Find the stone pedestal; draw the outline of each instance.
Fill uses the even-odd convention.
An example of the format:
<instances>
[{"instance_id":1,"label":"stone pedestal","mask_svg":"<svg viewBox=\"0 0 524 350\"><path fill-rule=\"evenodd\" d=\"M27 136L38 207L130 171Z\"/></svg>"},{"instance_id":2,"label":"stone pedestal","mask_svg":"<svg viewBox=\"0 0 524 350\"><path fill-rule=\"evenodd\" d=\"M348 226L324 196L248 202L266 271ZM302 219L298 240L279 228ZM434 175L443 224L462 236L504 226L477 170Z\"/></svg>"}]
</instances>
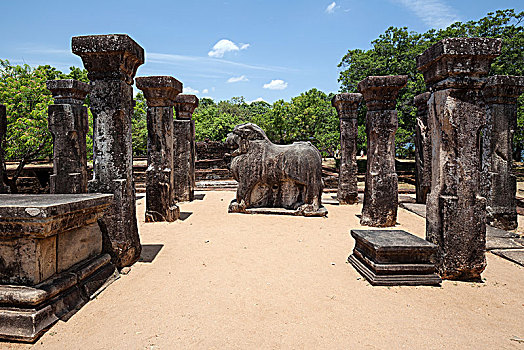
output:
<instances>
[{"instance_id":1,"label":"stone pedestal","mask_svg":"<svg viewBox=\"0 0 524 350\"><path fill-rule=\"evenodd\" d=\"M396 106L396 99L400 89L406 85L408 76L371 76L358 83L358 89L362 94L367 106L366 127L368 149L367 154L367 167L363 208L360 223L367 226L384 227L394 226L396 224L398 201L398 180L395 168L395 135L398 125Z\"/></svg>"},{"instance_id":2,"label":"stone pedestal","mask_svg":"<svg viewBox=\"0 0 524 350\"><path fill-rule=\"evenodd\" d=\"M429 133L427 116L428 110L427 103L431 95L430 91L415 96L414 101L413 101L417 109L415 144L415 152L416 170L415 174L416 184L416 202L424 204L426 203L427 195L430 191L431 185L431 141Z\"/></svg>"},{"instance_id":3,"label":"stone pedestal","mask_svg":"<svg viewBox=\"0 0 524 350\"><path fill-rule=\"evenodd\" d=\"M437 246L425 240L401 230L351 230L351 234L355 241L354 253L347 259L355 268L361 274L374 286L413 285L437 285L441 283L441 279L436 273L435 258L437 250Z\"/></svg>"},{"instance_id":4,"label":"stone pedestal","mask_svg":"<svg viewBox=\"0 0 524 350\"><path fill-rule=\"evenodd\" d=\"M487 223L495 227L505 230L512 230L518 227L516 204L516 177L512 173L513 162L512 155L513 137L514 131L517 126L517 109L516 104L519 96L524 90L524 77L510 76L493 76L488 78L483 91L483 95L487 104L486 125L482 130L482 194L486 199Z\"/></svg>"},{"instance_id":5,"label":"stone pedestal","mask_svg":"<svg viewBox=\"0 0 524 350\"><path fill-rule=\"evenodd\" d=\"M5 157L4 144L6 136L7 128L6 107L0 104L0 194L7 193L7 188L3 182L4 174L4 162Z\"/></svg>"},{"instance_id":6,"label":"stone pedestal","mask_svg":"<svg viewBox=\"0 0 524 350\"><path fill-rule=\"evenodd\" d=\"M340 121L340 134L341 156L337 197L339 204L353 204L358 202L358 198L357 175L358 171L357 162L357 137L358 127L357 123L358 109L362 99L362 95L358 93L343 93L335 96L332 100L332 105L336 108Z\"/></svg>"},{"instance_id":7,"label":"stone pedestal","mask_svg":"<svg viewBox=\"0 0 524 350\"><path fill-rule=\"evenodd\" d=\"M175 101L176 119L174 122L174 158L175 180L175 197L176 201L191 201L194 199L195 179L196 147L195 146L195 127L194 122L191 118L193 113L199 102L198 98L194 95L188 95L182 94L177 96Z\"/></svg>"},{"instance_id":8,"label":"stone pedestal","mask_svg":"<svg viewBox=\"0 0 524 350\"><path fill-rule=\"evenodd\" d=\"M137 87L143 91L148 104L147 115L148 139L148 167L146 171L146 209L145 218L146 222L167 221L176 221L180 216L180 212L175 200L174 141L174 123L173 108L176 96L182 92L182 83L172 77L166 76L154 76L137 78Z\"/></svg>"},{"instance_id":9,"label":"stone pedestal","mask_svg":"<svg viewBox=\"0 0 524 350\"><path fill-rule=\"evenodd\" d=\"M137 261L140 255L141 248L137 225L135 201L135 193L132 172L131 118L133 111L133 99L132 82L137 69L144 61L144 49L127 35L95 35L89 36L72 37L72 51L81 57L91 82L90 105L93 116L94 130L93 141L94 145L93 178L88 184L89 192L110 193L114 194L114 204L110 211L102 220L102 229L108 235L104 243L104 250L110 253L113 260L118 267L128 266Z\"/></svg>"},{"instance_id":10,"label":"stone pedestal","mask_svg":"<svg viewBox=\"0 0 524 350\"><path fill-rule=\"evenodd\" d=\"M480 130L485 123L486 113L481 90L489 71L492 60L500 53L501 39L477 38L451 38L442 40L417 57L417 68L423 73L426 84L432 93L428 103L428 121L433 149L431 190L427 200L426 238L439 246L438 266L441 277L447 279L478 280L486 264L485 255L486 227L485 198L480 196L480 164L479 141Z\"/></svg>"},{"instance_id":11,"label":"stone pedestal","mask_svg":"<svg viewBox=\"0 0 524 350\"><path fill-rule=\"evenodd\" d=\"M86 138L88 131L88 118L87 107L82 105L90 89L89 84L74 80L52 80L47 82L47 88L51 91L55 104L48 106L48 121L49 129L53 136L53 174L50 178L50 193L87 193L87 159Z\"/></svg>"},{"instance_id":12,"label":"stone pedestal","mask_svg":"<svg viewBox=\"0 0 524 350\"><path fill-rule=\"evenodd\" d=\"M93 194L53 194L49 195L0 195L0 338L14 340L33 341L55 322L59 319L69 317L94 296L100 288L118 276L115 267L110 261L110 256L102 252L102 233L97 223L111 204L113 195Z\"/></svg>"}]
</instances>

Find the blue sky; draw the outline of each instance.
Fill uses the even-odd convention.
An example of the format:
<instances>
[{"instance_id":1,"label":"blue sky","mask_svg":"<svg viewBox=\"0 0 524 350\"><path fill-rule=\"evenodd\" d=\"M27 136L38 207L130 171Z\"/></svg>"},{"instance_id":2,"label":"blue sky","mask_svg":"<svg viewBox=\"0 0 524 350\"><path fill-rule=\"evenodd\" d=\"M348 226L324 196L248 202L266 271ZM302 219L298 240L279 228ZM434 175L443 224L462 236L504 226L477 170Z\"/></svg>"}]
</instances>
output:
<instances>
[{"instance_id":1,"label":"blue sky","mask_svg":"<svg viewBox=\"0 0 524 350\"><path fill-rule=\"evenodd\" d=\"M457 20L464 21L481 18L488 12L498 9L515 8L518 12L523 10L524 2L520 0L351 0L324 1L320 0L237 0L215 1L209 0L135 1L91 0L86 2L70 1L2 1L0 8L0 58L19 64L26 63L31 65L50 64L67 73L70 65L82 67L81 60L70 52L71 37L76 35L126 33L136 40L146 51L146 63L138 69L137 76L158 75L171 75L183 82L186 93L194 93L198 96L222 100L243 95L247 101L261 99L270 102L280 99L286 100L312 88L317 88L327 93L338 91L338 64L348 49L368 49L371 41L391 26L406 26L411 30L423 32L431 28L443 27Z\"/></svg>"}]
</instances>

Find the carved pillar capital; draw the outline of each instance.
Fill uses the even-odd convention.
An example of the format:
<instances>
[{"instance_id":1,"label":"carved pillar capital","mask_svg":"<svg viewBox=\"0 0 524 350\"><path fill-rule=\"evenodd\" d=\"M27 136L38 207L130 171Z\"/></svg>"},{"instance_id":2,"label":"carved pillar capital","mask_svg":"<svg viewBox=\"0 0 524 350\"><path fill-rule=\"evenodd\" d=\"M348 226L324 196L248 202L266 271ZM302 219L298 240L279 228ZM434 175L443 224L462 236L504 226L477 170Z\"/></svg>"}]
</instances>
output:
<instances>
[{"instance_id":1,"label":"carved pillar capital","mask_svg":"<svg viewBox=\"0 0 524 350\"><path fill-rule=\"evenodd\" d=\"M191 119L194 111L199 103L199 99L194 95L181 94L176 97L175 101L176 119Z\"/></svg>"},{"instance_id":2,"label":"carved pillar capital","mask_svg":"<svg viewBox=\"0 0 524 350\"><path fill-rule=\"evenodd\" d=\"M47 89L51 92L54 99L54 104L69 104L82 105L87 95L90 91L90 85L86 83L79 81L71 79L64 79L62 80L50 80L46 82Z\"/></svg>"},{"instance_id":3,"label":"carved pillar capital","mask_svg":"<svg viewBox=\"0 0 524 350\"><path fill-rule=\"evenodd\" d=\"M332 100L332 106L336 108L338 115L340 119L352 119L357 118L357 112L361 102L363 98L362 94L358 93L342 93L334 96Z\"/></svg>"},{"instance_id":4,"label":"carved pillar capital","mask_svg":"<svg viewBox=\"0 0 524 350\"><path fill-rule=\"evenodd\" d=\"M402 89L407 83L408 76L404 75L398 75L394 76L370 76L361 81L358 85L358 90L363 96L369 111L382 110L394 110L396 106L396 100L400 89Z\"/></svg>"},{"instance_id":5,"label":"carved pillar capital","mask_svg":"<svg viewBox=\"0 0 524 350\"><path fill-rule=\"evenodd\" d=\"M133 79L139 66L144 63L144 49L126 34L110 34L108 35L100 35L78 36L72 38L72 49L73 53L81 57L85 68L88 70L88 78L91 80L97 80L110 79L123 80L132 86Z\"/></svg>"},{"instance_id":6,"label":"carved pillar capital","mask_svg":"<svg viewBox=\"0 0 524 350\"><path fill-rule=\"evenodd\" d=\"M164 107L175 106L176 97L182 92L182 83L173 77L169 76L150 76L146 77L136 77L136 85L138 89L142 90L147 101L148 107Z\"/></svg>"}]
</instances>

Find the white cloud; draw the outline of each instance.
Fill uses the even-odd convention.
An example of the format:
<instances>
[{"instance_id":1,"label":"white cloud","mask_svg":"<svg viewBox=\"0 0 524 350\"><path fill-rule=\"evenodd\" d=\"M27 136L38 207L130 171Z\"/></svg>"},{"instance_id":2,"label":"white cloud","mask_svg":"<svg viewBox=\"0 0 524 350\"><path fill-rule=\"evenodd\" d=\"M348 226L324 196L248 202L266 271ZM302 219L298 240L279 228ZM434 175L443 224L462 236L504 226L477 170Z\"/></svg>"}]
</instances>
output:
<instances>
[{"instance_id":1,"label":"white cloud","mask_svg":"<svg viewBox=\"0 0 524 350\"><path fill-rule=\"evenodd\" d=\"M249 102L249 104L256 102L267 102L261 97L258 98Z\"/></svg>"},{"instance_id":2,"label":"white cloud","mask_svg":"<svg viewBox=\"0 0 524 350\"><path fill-rule=\"evenodd\" d=\"M183 87L183 93L186 94L198 94L199 92L199 90L194 89L188 86L189 87Z\"/></svg>"},{"instance_id":3,"label":"white cloud","mask_svg":"<svg viewBox=\"0 0 524 350\"><path fill-rule=\"evenodd\" d=\"M276 80L272 80L272 81L268 83L263 85L264 90L265 89L276 90L282 90L288 87L288 83L283 81L283 80L278 79Z\"/></svg>"},{"instance_id":4,"label":"white cloud","mask_svg":"<svg viewBox=\"0 0 524 350\"><path fill-rule=\"evenodd\" d=\"M209 90L207 89L203 89L202 92L204 94L208 94L209 92Z\"/></svg>"},{"instance_id":5,"label":"white cloud","mask_svg":"<svg viewBox=\"0 0 524 350\"><path fill-rule=\"evenodd\" d=\"M457 21L459 21L459 17L454 9L441 0L393 0L400 3L422 20L423 22L432 27L439 28L444 28Z\"/></svg>"},{"instance_id":6,"label":"white cloud","mask_svg":"<svg viewBox=\"0 0 524 350\"><path fill-rule=\"evenodd\" d=\"M251 44L240 44L240 48L238 45L231 41L227 39L221 39L213 46L212 50L208 52L208 56L211 57L217 58L221 58L223 57L225 53L233 51L238 51L247 49L250 45Z\"/></svg>"},{"instance_id":7,"label":"white cloud","mask_svg":"<svg viewBox=\"0 0 524 350\"><path fill-rule=\"evenodd\" d=\"M325 10L325 12L331 14L335 12L336 4L336 2L333 2L327 6Z\"/></svg>"},{"instance_id":8,"label":"white cloud","mask_svg":"<svg viewBox=\"0 0 524 350\"><path fill-rule=\"evenodd\" d=\"M244 75L242 75L238 77L232 77L227 80L227 83L246 82L250 80Z\"/></svg>"}]
</instances>

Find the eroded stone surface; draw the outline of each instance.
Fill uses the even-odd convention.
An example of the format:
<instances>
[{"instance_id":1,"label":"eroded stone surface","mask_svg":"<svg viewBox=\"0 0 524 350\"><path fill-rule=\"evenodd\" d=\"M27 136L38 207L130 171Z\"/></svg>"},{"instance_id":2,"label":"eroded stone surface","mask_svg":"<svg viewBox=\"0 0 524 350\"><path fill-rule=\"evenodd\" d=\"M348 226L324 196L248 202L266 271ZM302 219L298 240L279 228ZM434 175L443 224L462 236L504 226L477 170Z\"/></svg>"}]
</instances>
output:
<instances>
[{"instance_id":1,"label":"eroded stone surface","mask_svg":"<svg viewBox=\"0 0 524 350\"><path fill-rule=\"evenodd\" d=\"M175 180L175 197L177 201L191 201L194 199L195 179L196 149L195 140L195 122L191 119L193 113L199 102L198 98L194 95L179 94L175 101L176 119L174 123L174 158Z\"/></svg>"},{"instance_id":2,"label":"eroded stone surface","mask_svg":"<svg viewBox=\"0 0 524 350\"><path fill-rule=\"evenodd\" d=\"M1 194L0 199L0 283L6 284L29 285L34 285L52 276L56 273L86 258L100 253L101 234L96 221L103 216L105 210L111 205L112 196L100 194L26 195ZM100 242L87 245L86 242Z\"/></svg>"},{"instance_id":3,"label":"eroded stone surface","mask_svg":"<svg viewBox=\"0 0 524 350\"><path fill-rule=\"evenodd\" d=\"M484 251L486 243L486 227L485 198L480 196L480 157L478 145L478 136L485 123L485 106L481 90L492 60L500 53L501 40L485 38L455 38L442 40L417 58L418 69L423 73L426 84L434 90L428 102L428 121L433 149L431 191L427 198L426 236L428 240L438 245L438 266L441 277L446 279L479 280L486 263Z\"/></svg>"},{"instance_id":4,"label":"eroded stone surface","mask_svg":"<svg viewBox=\"0 0 524 350\"><path fill-rule=\"evenodd\" d=\"M169 221L174 221L179 218L180 212L175 199L174 129L174 123L173 108L176 96L182 91L182 84L173 77L161 76L154 76L150 77L140 77L136 79L138 88L143 91L148 104L147 115L148 139L148 167L146 171L146 222Z\"/></svg>"},{"instance_id":5,"label":"eroded stone surface","mask_svg":"<svg viewBox=\"0 0 524 350\"><path fill-rule=\"evenodd\" d=\"M133 111L133 93L131 85L137 69L144 61L144 49L128 36L123 34L72 37L72 51L81 57L91 82L90 107L93 114L94 132L93 138L94 150L93 179L88 183L89 192L114 194L114 204L109 212L100 222L102 230L107 237L104 241L104 250L110 253L114 262L118 267L129 266L139 259L141 248L136 218L135 195L132 173L131 119Z\"/></svg>"},{"instance_id":6,"label":"eroded stone surface","mask_svg":"<svg viewBox=\"0 0 524 350\"><path fill-rule=\"evenodd\" d=\"M367 226L384 227L392 226L396 224L398 202L398 180L395 168L395 135L398 125L397 112L395 108L399 90L407 84L407 76L372 76L365 79L358 84L358 89L362 94L368 109L366 117L366 128L368 149L367 154L367 167L363 208L360 223Z\"/></svg>"},{"instance_id":7,"label":"eroded stone surface","mask_svg":"<svg viewBox=\"0 0 524 350\"><path fill-rule=\"evenodd\" d=\"M4 142L6 135L7 128L6 107L0 104L0 193L7 193L7 186L5 186L3 181L4 175Z\"/></svg>"},{"instance_id":8,"label":"eroded stone surface","mask_svg":"<svg viewBox=\"0 0 524 350\"><path fill-rule=\"evenodd\" d=\"M87 193L87 157L86 138L88 131L88 118L87 107L82 105L90 89L89 84L73 80L52 80L47 82L47 88L52 92L55 104L48 106L48 121L49 129L53 136L53 174L50 178L50 193Z\"/></svg>"},{"instance_id":9,"label":"eroded stone surface","mask_svg":"<svg viewBox=\"0 0 524 350\"><path fill-rule=\"evenodd\" d=\"M435 258L437 250L437 246L405 231L397 230L351 230L351 234L355 241L355 247L352 254L348 260L372 285L435 285L441 283L440 279L436 273Z\"/></svg>"},{"instance_id":10,"label":"eroded stone surface","mask_svg":"<svg viewBox=\"0 0 524 350\"><path fill-rule=\"evenodd\" d=\"M362 95L358 93L341 93L332 98L332 105L336 108L340 121L340 139L341 149L339 179L337 197L339 204L353 204L358 202L357 174L358 170L356 157L357 155L357 123L358 109L362 99Z\"/></svg>"},{"instance_id":11,"label":"eroded stone surface","mask_svg":"<svg viewBox=\"0 0 524 350\"><path fill-rule=\"evenodd\" d=\"M426 204L426 199L431 187L431 141L428 126L427 116L428 108L427 103L431 95L429 92L425 92L414 97L414 103L417 108L416 127L415 143L416 181L416 202Z\"/></svg>"},{"instance_id":12,"label":"eroded stone surface","mask_svg":"<svg viewBox=\"0 0 524 350\"><path fill-rule=\"evenodd\" d=\"M524 77L510 76L493 76L488 78L483 91L487 109L486 118L486 125L482 130L482 194L486 199L487 223L504 230L516 229L518 225L515 194L516 194L516 177L512 174L513 162L512 155L513 147L513 136L517 123L517 110L516 103L519 96L524 90Z\"/></svg>"},{"instance_id":13,"label":"eroded stone surface","mask_svg":"<svg viewBox=\"0 0 524 350\"><path fill-rule=\"evenodd\" d=\"M231 171L238 184L236 199L232 201L229 207L229 212L248 212L247 209L254 208L272 208L279 207L296 211L293 215L318 216L327 215L327 210L321 205L322 185L322 166L320 152L309 142L296 142L291 145L275 145L267 137L262 129L254 124L248 123L236 126L233 131L228 135L227 142L234 150L232 154Z\"/></svg>"}]
</instances>

